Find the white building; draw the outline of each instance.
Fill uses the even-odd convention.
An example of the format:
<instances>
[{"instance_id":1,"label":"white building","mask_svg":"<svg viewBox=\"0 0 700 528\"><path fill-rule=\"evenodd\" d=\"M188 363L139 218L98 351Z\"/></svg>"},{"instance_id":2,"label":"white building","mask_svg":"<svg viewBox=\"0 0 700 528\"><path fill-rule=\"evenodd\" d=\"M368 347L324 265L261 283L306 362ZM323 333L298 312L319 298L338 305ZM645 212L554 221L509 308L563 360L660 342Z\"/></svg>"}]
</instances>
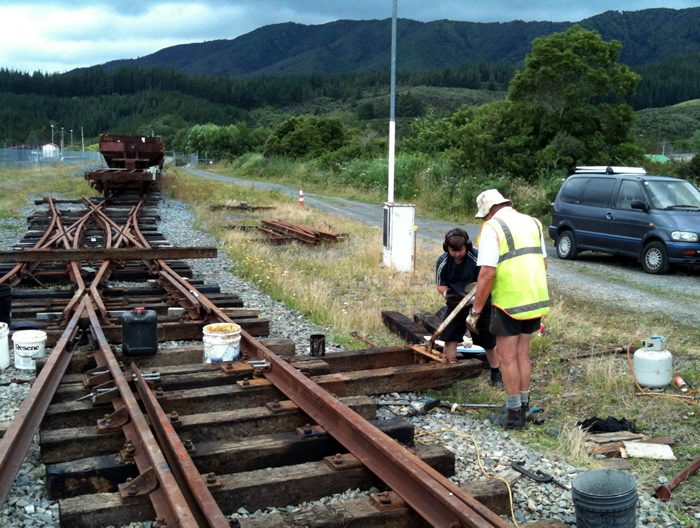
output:
<instances>
[{"instance_id":1,"label":"white building","mask_svg":"<svg viewBox=\"0 0 700 528\"><path fill-rule=\"evenodd\" d=\"M56 144L48 143L42 146L42 156L45 158L57 158L61 152L59 148Z\"/></svg>"}]
</instances>

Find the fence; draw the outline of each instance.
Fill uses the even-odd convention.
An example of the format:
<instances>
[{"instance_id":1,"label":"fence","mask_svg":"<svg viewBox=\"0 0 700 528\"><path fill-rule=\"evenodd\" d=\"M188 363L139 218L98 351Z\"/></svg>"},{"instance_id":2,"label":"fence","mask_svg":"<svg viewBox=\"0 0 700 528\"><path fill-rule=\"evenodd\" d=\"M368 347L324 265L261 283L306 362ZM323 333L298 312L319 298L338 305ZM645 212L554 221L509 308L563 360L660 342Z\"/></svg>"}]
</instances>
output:
<instances>
[{"instance_id":1,"label":"fence","mask_svg":"<svg viewBox=\"0 0 700 528\"><path fill-rule=\"evenodd\" d=\"M72 165L75 164L89 164L88 170L95 168L106 166L100 153L93 151L77 151L65 150L61 152L56 151L51 153L53 155L44 155L42 149L28 148L6 148L0 150L0 167L25 168L35 168L60 164Z\"/></svg>"}]
</instances>

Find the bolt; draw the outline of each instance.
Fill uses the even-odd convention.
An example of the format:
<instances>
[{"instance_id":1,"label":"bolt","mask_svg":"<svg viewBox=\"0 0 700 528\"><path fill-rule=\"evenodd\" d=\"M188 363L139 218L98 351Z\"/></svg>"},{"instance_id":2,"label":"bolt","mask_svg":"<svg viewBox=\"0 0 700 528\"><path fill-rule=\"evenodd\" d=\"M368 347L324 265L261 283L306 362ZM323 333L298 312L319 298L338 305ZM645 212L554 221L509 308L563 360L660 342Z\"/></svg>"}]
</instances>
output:
<instances>
[{"instance_id":1,"label":"bolt","mask_svg":"<svg viewBox=\"0 0 700 528\"><path fill-rule=\"evenodd\" d=\"M218 481L217 480L215 473L208 473L206 476L206 480L208 484L214 484Z\"/></svg>"},{"instance_id":2,"label":"bolt","mask_svg":"<svg viewBox=\"0 0 700 528\"><path fill-rule=\"evenodd\" d=\"M243 380L243 386L248 386L250 385L250 381L248 379L244 379L246 380Z\"/></svg>"}]
</instances>

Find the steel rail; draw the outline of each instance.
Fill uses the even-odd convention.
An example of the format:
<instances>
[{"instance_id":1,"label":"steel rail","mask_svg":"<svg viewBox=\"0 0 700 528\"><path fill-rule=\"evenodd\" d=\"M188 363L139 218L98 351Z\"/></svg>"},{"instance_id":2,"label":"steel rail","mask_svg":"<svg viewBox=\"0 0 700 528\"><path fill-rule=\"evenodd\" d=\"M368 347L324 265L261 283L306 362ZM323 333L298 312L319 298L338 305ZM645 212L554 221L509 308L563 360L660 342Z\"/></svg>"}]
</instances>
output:
<instances>
[{"instance_id":1,"label":"steel rail","mask_svg":"<svg viewBox=\"0 0 700 528\"><path fill-rule=\"evenodd\" d=\"M192 511L201 527L222 528L228 528L230 524L217 504L190 456L187 450L183 444L139 369L132 362L131 369L136 387L162 450L178 483Z\"/></svg>"},{"instance_id":2,"label":"steel rail","mask_svg":"<svg viewBox=\"0 0 700 528\"><path fill-rule=\"evenodd\" d=\"M33 438L53 398L57 388L70 362L73 352L71 345L78 329L78 324L85 301L73 315L53 349L43 368L32 385L29 393L20 406L5 434L0 441L0 506L4 502L31 444Z\"/></svg>"},{"instance_id":3,"label":"steel rail","mask_svg":"<svg viewBox=\"0 0 700 528\"><path fill-rule=\"evenodd\" d=\"M108 368L120 395L112 401L116 414L123 410L128 413L129 421L120 427L127 439L131 441L136 450L134 458L141 474L152 471L159 485L149 492L148 496L158 517L164 520L168 526L194 528L198 526L196 519L173 474L124 375L103 332L96 312L89 301L85 304L93 334L98 346L96 357L98 366Z\"/></svg>"},{"instance_id":4,"label":"steel rail","mask_svg":"<svg viewBox=\"0 0 700 528\"><path fill-rule=\"evenodd\" d=\"M279 357L245 331L241 330L241 350L253 359L263 359L272 367L264 376L372 471L429 523L437 528L457 528L462 527L485 528L494 527L505 528L510 525L473 497L426 464L410 451L397 443L333 396ZM196 299L221 321L232 323L231 319L199 291Z\"/></svg>"}]
</instances>

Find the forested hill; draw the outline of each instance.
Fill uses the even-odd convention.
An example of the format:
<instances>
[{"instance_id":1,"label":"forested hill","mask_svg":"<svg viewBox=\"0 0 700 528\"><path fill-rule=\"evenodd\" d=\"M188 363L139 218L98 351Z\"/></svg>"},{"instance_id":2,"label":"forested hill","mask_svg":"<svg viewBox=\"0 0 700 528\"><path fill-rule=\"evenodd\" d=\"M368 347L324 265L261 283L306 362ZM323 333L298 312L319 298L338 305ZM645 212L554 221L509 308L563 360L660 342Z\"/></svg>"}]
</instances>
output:
<instances>
[{"instance_id":1,"label":"forested hill","mask_svg":"<svg viewBox=\"0 0 700 528\"><path fill-rule=\"evenodd\" d=\"M257 75L294 75L351 73L386 70L389 61L390 19L361 21L343 20L312 26L290 23L266 26L234 39L173 46L137 59L113 61L104 65L109 68L122 66L163 67L194 74L242 76ZM399 68L405 71L451 68L478 62L519 64L530 50L533 38L565 30L575 22L534 22L480 23L443 20L425 23L401 18L398 25ZM577 22L582 26L598 31L605 40L616 39L623 43L621 62L636 67L700 51L700 7L681 9L650 9L638 11L610 11Z\"/></svg>"}]
</instances>

